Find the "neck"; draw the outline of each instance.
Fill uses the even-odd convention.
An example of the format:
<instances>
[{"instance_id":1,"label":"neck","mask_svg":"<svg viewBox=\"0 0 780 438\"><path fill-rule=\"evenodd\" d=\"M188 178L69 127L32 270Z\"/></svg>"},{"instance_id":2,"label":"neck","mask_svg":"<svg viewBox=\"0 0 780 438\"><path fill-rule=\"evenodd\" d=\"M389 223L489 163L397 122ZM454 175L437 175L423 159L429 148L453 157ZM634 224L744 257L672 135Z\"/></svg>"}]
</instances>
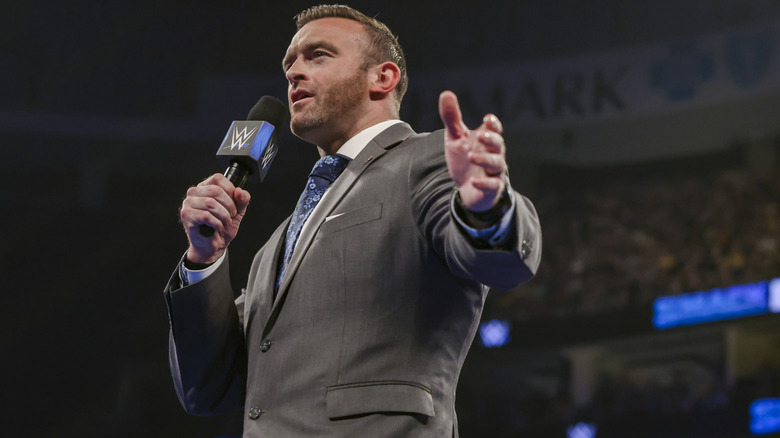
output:
<instances>
[{"instance_id":1,"label":"neck","mask_svg":"<svg viewBox=\"0 0 780 438\"><path fill-rule=\"evenodd\" d=\"M365 118L344 128L347 128L339 131L343 134L335 135L329 138L318 139L318 141L312 142L316 145L321 156L334 154L349 140L359 133L368 128L382 122L393 119L398 119L388 114L383 114Z\"/></svg>"}]
</instances>

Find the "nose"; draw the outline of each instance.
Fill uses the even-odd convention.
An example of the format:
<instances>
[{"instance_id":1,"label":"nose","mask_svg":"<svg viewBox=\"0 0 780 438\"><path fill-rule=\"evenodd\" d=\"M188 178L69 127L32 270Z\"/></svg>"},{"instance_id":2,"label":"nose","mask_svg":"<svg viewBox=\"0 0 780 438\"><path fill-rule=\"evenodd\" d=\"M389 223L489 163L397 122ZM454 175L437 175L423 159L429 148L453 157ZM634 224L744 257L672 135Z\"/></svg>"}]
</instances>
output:
<instances>
[{"instance_id":1,"label":"nose","mask_svg":"<svg viewBox=\"0 0 780 438\"><path fill-rule=\"evenodd\" d=\"M302 67L302 63L296 60L288 69L285 75L287 80L290 85L294 85L298 82L306 79L306 75Z\"/></svg>"}]
</instances>

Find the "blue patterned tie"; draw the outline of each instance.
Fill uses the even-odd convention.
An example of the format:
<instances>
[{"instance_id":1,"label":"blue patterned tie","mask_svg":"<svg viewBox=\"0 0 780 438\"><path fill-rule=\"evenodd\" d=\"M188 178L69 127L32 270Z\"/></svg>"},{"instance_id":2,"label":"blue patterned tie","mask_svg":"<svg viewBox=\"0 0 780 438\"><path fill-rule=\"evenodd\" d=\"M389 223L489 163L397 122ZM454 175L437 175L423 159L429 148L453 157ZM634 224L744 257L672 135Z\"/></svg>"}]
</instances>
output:
<instances>
[{"instance_id":1,"label":"blue patterned tie","mask_svg":"<svg viewBox=\"0 0 780 438\"><path fill-rule=\"evenodd\" d=\"M287 230L283 256L277 278L275 291L279 289L287 267L294 251L295 245L304 224L324 194L329 185L343 172L350 160L346 156L336 155L326 155L316 162L310 174L304 190L299 199L294 211Z\"/></svg>"}]
</instances>

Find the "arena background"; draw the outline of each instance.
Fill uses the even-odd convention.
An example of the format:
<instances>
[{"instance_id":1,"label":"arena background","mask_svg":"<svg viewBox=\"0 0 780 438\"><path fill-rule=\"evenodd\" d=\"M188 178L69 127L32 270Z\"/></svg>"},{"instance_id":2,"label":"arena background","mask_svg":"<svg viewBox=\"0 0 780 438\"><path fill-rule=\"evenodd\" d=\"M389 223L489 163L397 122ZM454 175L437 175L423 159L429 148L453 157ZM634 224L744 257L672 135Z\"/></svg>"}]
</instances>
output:
<instances>
[{"instance_id":1,"label":"arena background","mask_svg":"<svg viewBox=\"0 0 780 438\"><path fill-rule=\"evenodd\" d=\"M654 302L665 295L740 299L735 285L756 284L780 277L780 183L777 174L780 139L780 3L775 0L579 0L491 2L382 2L365 0L349 4L386 22L398 35L407 55L411 84L401 116L419 130L438 129L436 95L447 87L458 93L471 127L485 111L495 112L505 123L512 182L538 206L544 233L543 261L538 277L515 291L491 291L483 319L488 324L474 344L459 385L458 408L462 437L746 437L778 430L780 383L780 321L772 309L662 329L653 326ZM176 218L185 188L220 168L212 157L231 120L241 120L261 94L285 95L280 59L295 31L292 17L312 2L206 1L62 2L33 1L4 3L0 17L0 154L3 296L0 317L3 388L0 435L12 437L239 437L241 414L210 418L188 417L178 405L167 368L167 323L161 290L187 243ZM264 184L252 188L253 201L239 239L231 247L235 283L243 283L254 250L292 210L302 179L316 157L316 151L284 130L279 141L283 146ZM758 419L756 400L766 401L763 420Z\"/></svg>"}]
</instances>

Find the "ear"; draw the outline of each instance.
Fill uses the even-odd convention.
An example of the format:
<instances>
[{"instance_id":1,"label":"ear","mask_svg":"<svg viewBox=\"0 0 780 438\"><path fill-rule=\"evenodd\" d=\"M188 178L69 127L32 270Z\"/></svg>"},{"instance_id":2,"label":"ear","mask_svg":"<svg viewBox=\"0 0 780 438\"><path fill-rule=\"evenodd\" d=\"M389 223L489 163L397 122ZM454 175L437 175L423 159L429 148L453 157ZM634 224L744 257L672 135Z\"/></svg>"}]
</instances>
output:
<instances>
[{"instance_id":1,"label":"ear","mask_svg":"<svg viewBox=\"0 0 780 438\"><path fill-rule=\"evenodd\" d=\"M372 68L371 81L369 91L371 98L377 100L384 98L393 92L400 81L401 72L399 68L394 62L386 61Z\"/></svg>"}]
</instances>

